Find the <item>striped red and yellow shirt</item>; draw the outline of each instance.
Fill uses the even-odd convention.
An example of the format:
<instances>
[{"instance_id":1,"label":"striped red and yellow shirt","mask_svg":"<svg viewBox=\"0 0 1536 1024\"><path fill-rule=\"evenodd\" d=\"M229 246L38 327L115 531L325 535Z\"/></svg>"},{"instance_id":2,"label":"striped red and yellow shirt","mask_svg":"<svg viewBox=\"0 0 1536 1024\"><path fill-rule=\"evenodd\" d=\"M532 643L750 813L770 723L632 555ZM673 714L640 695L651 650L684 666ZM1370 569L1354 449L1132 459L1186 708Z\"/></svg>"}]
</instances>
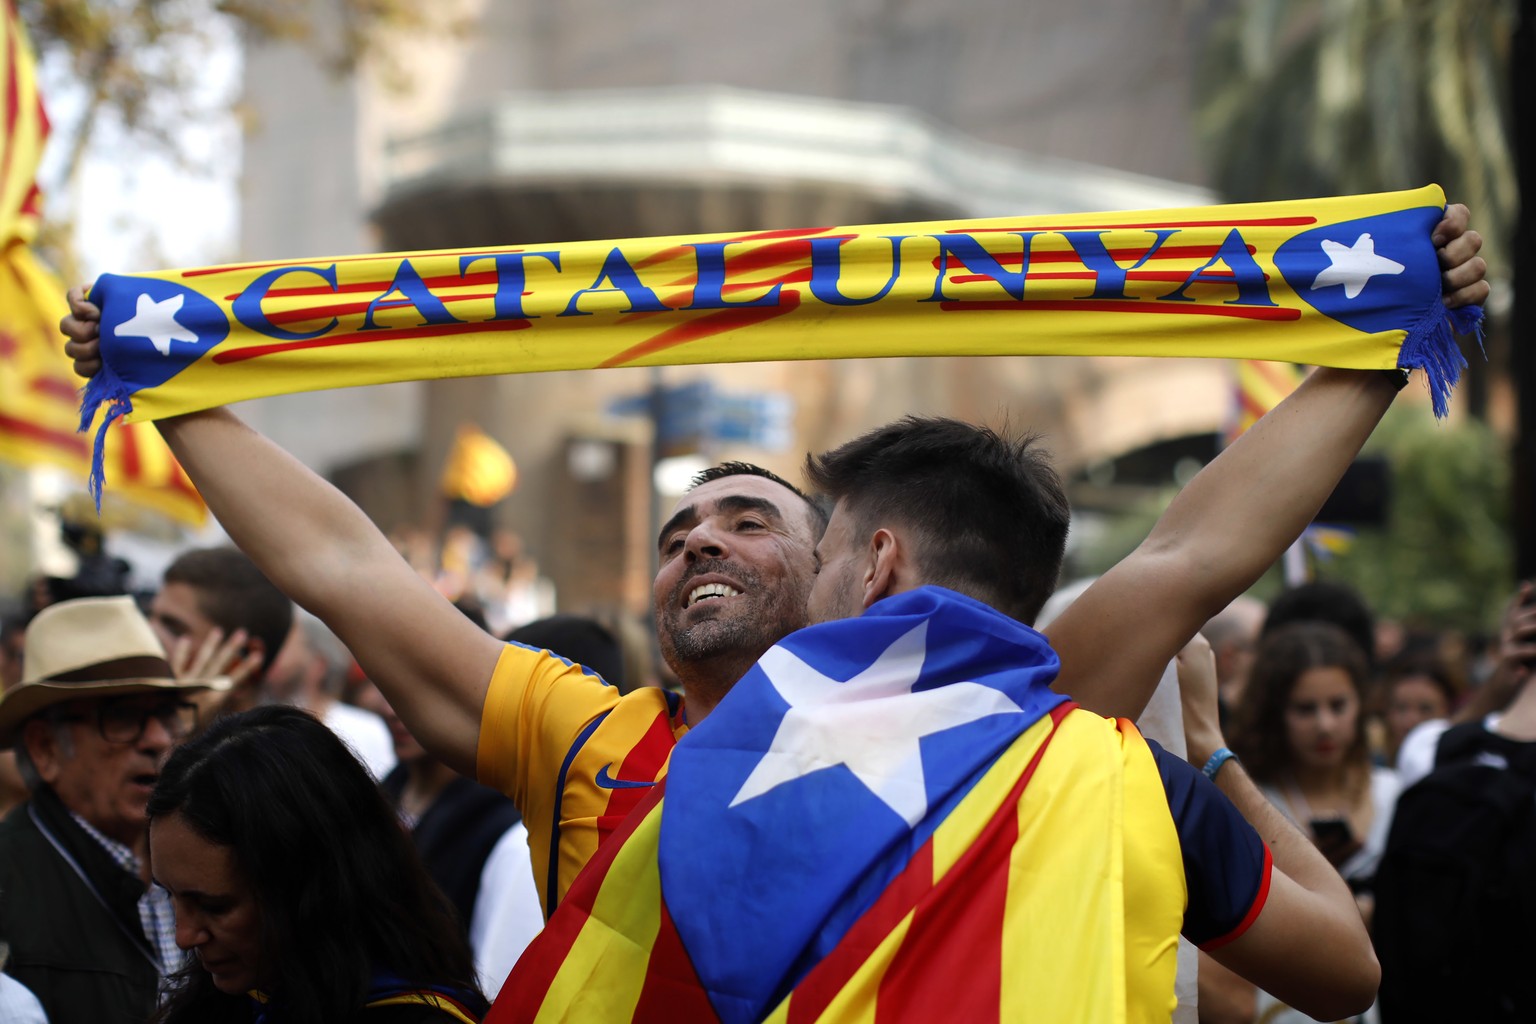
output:
<instances>
[{"instance_id":1,"label":"striped red and yellow shirt","mask_svg":"<svg viewBox=\"0 0 1536 1024\"><path fill-rule=\"evenodd\" d=\"M484 707L477 758L478 780L509 795L520 809L529 832L533 869L547 917L600 845L664 774L676 740L686 732L680 696L657 688L641 688L625 696L593 672L551 653L508 643L498 661Z\"/></svg>"}]
</instances>

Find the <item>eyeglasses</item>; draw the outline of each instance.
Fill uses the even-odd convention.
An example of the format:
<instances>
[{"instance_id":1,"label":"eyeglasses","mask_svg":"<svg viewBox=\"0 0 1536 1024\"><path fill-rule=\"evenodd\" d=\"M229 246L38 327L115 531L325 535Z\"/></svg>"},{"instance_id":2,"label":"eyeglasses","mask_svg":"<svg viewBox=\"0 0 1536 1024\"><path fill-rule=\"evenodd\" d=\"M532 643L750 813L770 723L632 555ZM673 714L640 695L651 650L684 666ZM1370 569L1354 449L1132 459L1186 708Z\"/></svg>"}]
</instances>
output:
<instances>
[{"instance_id":1,"label":"eyeglasses","mask_svg":"<svg viewBox=\"0 0 1536 1024\"><path fill-rule=\"evenodd\" d=\"M149 705L125 700L104 700L99 703L96 718L99 733L106 741L116 743L135 743L141 738L151 717L159 721L172 739L179 740L191 734L197 726L198 710L196 705L189 702L171 700ZM60 715L57 720L82 722L90 720L88 715Z\"/></svg>"}]
</instances>

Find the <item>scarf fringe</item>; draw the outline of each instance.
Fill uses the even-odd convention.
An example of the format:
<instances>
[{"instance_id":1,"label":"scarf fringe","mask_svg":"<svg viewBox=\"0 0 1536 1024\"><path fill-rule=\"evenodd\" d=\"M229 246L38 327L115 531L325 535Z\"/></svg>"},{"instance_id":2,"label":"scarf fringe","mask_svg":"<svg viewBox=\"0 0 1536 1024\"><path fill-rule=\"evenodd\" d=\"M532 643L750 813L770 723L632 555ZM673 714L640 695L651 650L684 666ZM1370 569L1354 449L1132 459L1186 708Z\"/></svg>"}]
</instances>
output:
<instances>
[{"instance_id":1,"label":"scarf fringe","mask_svg":"<svg viewBox=\"0 0 1536 1024\"><path fill-rule=\"evenodd\" d=\"M83 433L89 430L99 408L105 403L108 407L94 438L88 488L99 516L105 479L104 466L105 447L108 430L114 422L132 411L131 392L109 366L103 365L102 369L90 379L82 390L81 418L78 430Z\"/></svg>"},{"instance_id":2,"label":"scarf fringe","mask_svg":"<svg viewBox=\"0 0 1536 1024\"><path fill-rule=\"evenodd\" d=\"M1450 394L1468 363L1457 342L1457 335L1474 334L1482 351L1482 334L1483 308L1476 304L1447 310L1437 297L1434 304L1410 329L1400 348L1397 366L1403 369L1423 369L1430 394L1435 418L1444 418L1448 413Z\"/></svg>"}]
</instances>

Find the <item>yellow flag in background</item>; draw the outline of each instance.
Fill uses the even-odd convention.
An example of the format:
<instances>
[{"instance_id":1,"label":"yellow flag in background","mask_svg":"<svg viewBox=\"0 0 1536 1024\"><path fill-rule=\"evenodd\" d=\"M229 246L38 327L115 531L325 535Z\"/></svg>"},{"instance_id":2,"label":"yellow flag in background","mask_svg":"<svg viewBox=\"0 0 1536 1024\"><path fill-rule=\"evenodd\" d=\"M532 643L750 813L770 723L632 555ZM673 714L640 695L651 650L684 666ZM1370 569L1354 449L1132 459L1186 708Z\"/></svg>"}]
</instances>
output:
<instances>
[{"instance_id":1,"label":"yellow flag in background","mask_svg":"<svg viewBox=\"0 0 1536 1024\"><path fill-rule=\"evenodd\" d=\"M40 194L34 178L49 129L35 78L35 59L12 4L6 3L0 11L0 75L10 99L0 151L0 320L0 460L24 466L53 464L86 480L91 468L92 454L88 436L77 433L80 380L73 373L56 324L65 315L64 286L31 252L39 220ZM134 424L118 436L106 462L118 499L155 510L183 523L200 526L208 515L202 500L152 426Z\"/></svg>"},{"instance_id":2,"label":"yellow flag in background","mask_svg":"<svg viewBox=\"0 0 1536 1024\"><path fill-rule=\"evenodd\" d=\"M510 454L497 442L475 426L467 423L459 427L440 481L443 496L452 500L462 500L477 507L488 508L511 493L516 483L516 466Z\"/></svg>"}]
</instances>

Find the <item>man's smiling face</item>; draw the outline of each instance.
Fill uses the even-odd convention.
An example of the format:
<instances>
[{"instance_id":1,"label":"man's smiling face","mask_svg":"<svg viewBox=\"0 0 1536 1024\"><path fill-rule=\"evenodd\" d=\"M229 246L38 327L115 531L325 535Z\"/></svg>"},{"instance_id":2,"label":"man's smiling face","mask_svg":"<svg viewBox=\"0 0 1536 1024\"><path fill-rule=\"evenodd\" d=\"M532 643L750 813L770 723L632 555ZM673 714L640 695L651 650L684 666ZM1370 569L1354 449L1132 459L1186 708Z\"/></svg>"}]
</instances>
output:
<instances>
[{"instance_id":1,"label":"man's smiling face","mask_svg":"<svg viewBox=\"0 0 1536 1024\"><path fill-rule=\"evenodd\" d=\"M815 575L813 514L803 498L772 480L742 473L709 481L686 494L658 537L659 569L652 589L660 651L685 686L706 687L723 694L773 643L806 624L806 602Z\"/></svg>"}]
</instances>

